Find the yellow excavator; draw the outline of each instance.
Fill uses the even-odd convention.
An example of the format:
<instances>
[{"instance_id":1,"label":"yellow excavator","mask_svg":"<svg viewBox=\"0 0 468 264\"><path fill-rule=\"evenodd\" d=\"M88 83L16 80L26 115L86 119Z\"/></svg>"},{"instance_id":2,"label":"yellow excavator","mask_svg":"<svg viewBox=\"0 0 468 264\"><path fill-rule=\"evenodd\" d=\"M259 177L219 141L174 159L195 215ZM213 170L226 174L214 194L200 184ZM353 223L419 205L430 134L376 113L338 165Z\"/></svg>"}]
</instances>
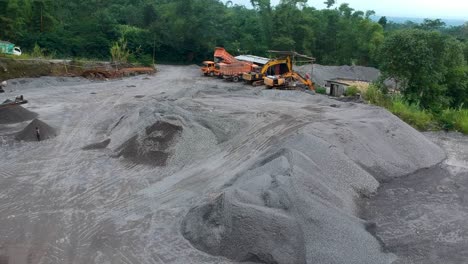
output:
<instances>
[{"instance_id":1,"label":"yellow excavator","mask_svg":"<svg viewBox=\"0 0 468 264\"><path fill-rule=\"evenodd\" d=\"M269 88L280 88L291 89L304 88L315 92L315 87L311 79L310 73L304 77L292 69L292 63L291 65L291 69L289 72L279 75L268 75L264 77L264 84ZM296 63L313 63L316 59L303 55L299 54L295 52L283 51L268 51L271 53L276 53L285 56L291 60L290 57L303 59L303 61L296 61Z\"/></svg>"},{"instance_id":2,"label":"yellow excavator","mask_svg":"<svg viewBox=\"0 0 468 264\"><path fill-rule=\"evenodd\" d=\"M273 59L269 61L262 67L256 66L252 72L244 73L242 77L244 81L251 84L254 86L264 85L264 77L272 75L282 75L287 74L292 72L292 62L290 56L286 56L285 58L277 59Z\"/></svg>"},{"instance_id":3,"label":"yellow excavator","mask_svg":"<svg viewBox=\"0 0 468 264\"><path fill-rule=\"evenodd\" d=\"M308 89L315 92L315 87L309 76L303 77L298 73L293 71L287 74L282 75L270 76L266 76L264 79L264 84L269 88L279 88L294 89L301 88Z\"/></svg>"}]
</instances>

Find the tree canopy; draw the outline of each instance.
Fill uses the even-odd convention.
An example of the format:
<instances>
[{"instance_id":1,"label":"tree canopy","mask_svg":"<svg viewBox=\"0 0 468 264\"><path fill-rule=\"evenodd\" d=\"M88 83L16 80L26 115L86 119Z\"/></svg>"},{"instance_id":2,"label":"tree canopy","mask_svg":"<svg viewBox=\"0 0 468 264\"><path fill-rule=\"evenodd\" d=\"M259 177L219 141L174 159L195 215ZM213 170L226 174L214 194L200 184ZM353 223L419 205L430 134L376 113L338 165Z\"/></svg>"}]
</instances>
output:
<instances>
[{"instance_id":1,"label":"tree canopy","mask_svg":"<svg viewBox=\"0 0 468 264\"><path fill-rule=\"evenodd\" d=\"M356 11L347 4L343 4L334 8L335 1L327 1L328 9L318 10L309 6L305 0L282 0L278 6L272 6L270 0L252 0L253 9L216 0L111 0L107 1L79 0L8 0L0 2L0 39L9 40L26 49L32 49L36 43L47 51L63 57L72 56L105 59L110 57L110 47L122 38L126 40L133 57L143 58L151 55L155 44L158 59L163 61L182 62L198 61L209 58L214 46L225 46L231 53L250 53L265 56L268 49L281 49L292 50L317 57L318 61L325 64L351 64L376 65L372 54L383 38L383 28L369 18L370 12Z\"/></svg>"}]
</instances>

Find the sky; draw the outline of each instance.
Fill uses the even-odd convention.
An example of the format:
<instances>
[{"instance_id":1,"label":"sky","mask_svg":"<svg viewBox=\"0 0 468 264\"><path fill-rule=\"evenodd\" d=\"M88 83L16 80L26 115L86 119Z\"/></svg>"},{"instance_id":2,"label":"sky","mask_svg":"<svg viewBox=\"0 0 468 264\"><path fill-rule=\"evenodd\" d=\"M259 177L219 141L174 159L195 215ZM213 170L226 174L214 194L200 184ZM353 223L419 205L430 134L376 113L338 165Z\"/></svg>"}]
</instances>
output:
<instances>
[{"instance_id":1,"label":"sky","mask_svg":"<svg viewBox=\"0 0 468 264\"><path fill-rule=\"evenodd\" d=\"M363 11L370 10L375 10L378 16L412 17L419 18L428 18L461 19L468 20L468 0L345 0L337 0L338 5L345 3L349 3L352 8ZM324 4L325 0L309 0L308 4L319 9L325 8ZM231 0L235 4L242 4L250 7L250 0ZM281 0L271 0L272 5L278 4Z\"/></svg>"}]
</instances>

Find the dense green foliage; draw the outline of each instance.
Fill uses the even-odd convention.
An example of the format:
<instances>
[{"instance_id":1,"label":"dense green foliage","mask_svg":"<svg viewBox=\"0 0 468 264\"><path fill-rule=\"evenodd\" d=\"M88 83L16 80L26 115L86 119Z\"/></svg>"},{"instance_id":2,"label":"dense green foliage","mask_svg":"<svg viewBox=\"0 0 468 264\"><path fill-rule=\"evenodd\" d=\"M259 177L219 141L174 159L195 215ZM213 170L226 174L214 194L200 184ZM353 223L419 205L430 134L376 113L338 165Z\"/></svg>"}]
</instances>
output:
<instances>
[{"instance_id":1,"label":"dense green foliage","mask_svg":"<svg viewBox=\"0 0 468 264\"><path fill-rule=\"evenodd\" d=\"M430 110L423 109L417 104L408 102L402 95L394 94L392 95L383 93L379 87L372 84L367 91L363 94L363 98L372 104L387 108L391 112L412 126L420 130L433 130L438 129L451 130L455 130L468 135L468 110L463 108L453 109L449 108L439 113L436 113Z\"/></svg>"},{"instance_id":2,"label":"dense green foliage","mask_svg":"<svg viewBox=\"0 0 468 264\"><path fill-rule=\"evenodd\" d=\"M350 64L375 65L374 56L383 39L383 29L378 23L372 22L369 17L373 12L354 11L347 3L333 9L334 1L330 1L330 9L318 10L305 4L306 0L285 0L273 7L268 0L252 0L253 9L218 0L113 0L105 1L83 0L0 0L0 39L12 41L30 52L36 43L48 53L54 53L60 57L82 57L107 59L111 57L110 48L122 38L126 39L131 55L129 59L147 59L152 56L154 47L158 61L187 62L199 61L210 57L214 46L224 46L232 53L248 53L265 56L268 49L292 50L317 57L318 61L323 64Z\"/></svg>"},{"instance_id":3,"label":"dense green foliage","mask_svg":"<svg viewBox=\"0 0 468 264\"><path fill-rule=\"evenodd\" d=\"M432 20L427 19L421 24L409 22L402 24L388 23L384 18L378 22L385 28L386 36L378 54L379 58L379 67L385 77L394 78L403 96L399 97L384 95L385 89L378 91L371 89L368 93L371 102L385 107L393 113L417 128L423 130L433 128L435 123L439 128L458 131L468 134L468 68L467 64L468 58L468 24L456 27L447 27L440 19Z\"/></svg>"},{"instance_id":4,"label":"dense green foliage","mask_svg":"<svg viewBox=\"0 0 468 264\"><path fill-rule=\"evenodd\" d=\"M381 48L381 62L380 66L383 73L390 77L394 78L400 86L402 92L410 103L415 103L420 104L423 108L437 110L450 106L457 107L464 103L468 103L468 91L467 87L468 83L466 64L463 53L463 44L451 37L447 37L436 31L428 31L417 29L396 31L386 38Z\"/></svg>"}]
</instances>

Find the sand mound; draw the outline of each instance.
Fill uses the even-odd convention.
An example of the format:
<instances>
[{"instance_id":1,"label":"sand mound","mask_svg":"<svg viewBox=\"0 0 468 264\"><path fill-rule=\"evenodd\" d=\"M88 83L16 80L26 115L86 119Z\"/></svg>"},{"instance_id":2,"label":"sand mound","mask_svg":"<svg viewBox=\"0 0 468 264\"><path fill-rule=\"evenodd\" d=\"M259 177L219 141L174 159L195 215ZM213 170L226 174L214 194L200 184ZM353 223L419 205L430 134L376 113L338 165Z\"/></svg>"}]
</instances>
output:
<instances>
[{"instance_id":1,"label":"sand mound","mask_svg":"<svg viewBox=\"0 0 468 264\"><path fill-rule=\"evenodd\" d=\"M346 65L342 66L325 66L317 64L314 64L312 78L315 83L322 86L326 85L326 80L329 80L337 78L357 80L376 81L380 75L380 71L376 68L359 66L350 66ZM303 74L311 72L312 68L310 65L304 65L296 68L298 72Z\"/></svg>"},{"instance_id":2,"label":"sand mound","mask_svg":"<svg viewBox=\"0 0 468 264\"><path fill-rule=\"evenodd\" d=\"M264 263L306 263L306 259L303 235L300 227L294 218L289 216L281 209L264 206L264 201L242 190L234 189L225 192L207 204L191 209L183 224L182 232L185 237L192 242L194 246L213 255L225 256L236 261ZM272 192L271 195L277 199L277 193ZM273 198L265 194L265 200Z\"/></svg>"},{"instance_id":3,"label":"sand mound","mask_svg":"<svg viewBox=\"0 0 468 264\"><path fill-rule=\"evenodd\" d=\"M296 135L289 124L297 119L284 115L284 122L275 122L275 128L284 125L288 128L274 133L271 128L258 132L257 137L273 132L276 138L263 155L249 157L249 166L244 167L218 189L215 198L208 197L199 201L189 210L182 223L181 230L184 237L196 248L212 255L223 256L236 261L247 261L259 263L345 263L364 264L391 263L395 256L383 252L380 242L369 231L370 224L356 217L359 210L354 202L362 196L367 196L377 191L379 180L384 181L390 178L401 176L408 172L434 165L444 158L443 152L420 134L384 110L359 104L345 103L324 99L327 107L333 102L341 107L331 107L320 116L322 122L315 122L305 126ZM250 134L246 140L239 140L244 147L249 145Z\"/></svg>"},{"instance_id":4,"label":"sand mound","mask_svg":"<svg viewBox=\"0 0 468 264\"><path fill-rule=\"evenodd\" d=\"M171 148L174 145L176 137L182 132L183 128L177 125L162 121L157 121L156 123L146 128L143 134L132 137L117 149L118 157L122 157L136 163L158 166L165 166L167 161L170 156L172 151Z\"/></svg>"},{"instance_id":5,"label":"sand mound","mask_svg":"<svg viewBox=\"0 0 468 264\"><path fill-rule=\"evenodd\" d=\"M45 140L56 137L57 134L55 129L43 122L38 119L34 119L29 125L20 132L17 134L15 138L20 141L37 141L36 132L36 127L39 128L41 140Z\"/></svg>"},{"instance_id":6,"label":"sand mound","mask_svg":"<svg viewBox=\"0 0 468 264\"><path fill-rule=\"evenodd\" d=\"M81 149L85 150L90 150L103 149L107 147L110 144L111 140L112 139L107 139L101 142L91 144L86 146Z\"/></svg>"},{"instance_id":7,"label":"sand mound","mask_svg":"<svg viewBox=\"0 0 468 264\"><path fill-rule=\"evenodd\" d=\"M1 109L0 110L0 124L13 124L31 120L37 117L38 115L37 113L29 111L21 106L12 106L14 107L9 107ZM6 102L10 100L5 101Z\"/></svg>"}]
</instances>

